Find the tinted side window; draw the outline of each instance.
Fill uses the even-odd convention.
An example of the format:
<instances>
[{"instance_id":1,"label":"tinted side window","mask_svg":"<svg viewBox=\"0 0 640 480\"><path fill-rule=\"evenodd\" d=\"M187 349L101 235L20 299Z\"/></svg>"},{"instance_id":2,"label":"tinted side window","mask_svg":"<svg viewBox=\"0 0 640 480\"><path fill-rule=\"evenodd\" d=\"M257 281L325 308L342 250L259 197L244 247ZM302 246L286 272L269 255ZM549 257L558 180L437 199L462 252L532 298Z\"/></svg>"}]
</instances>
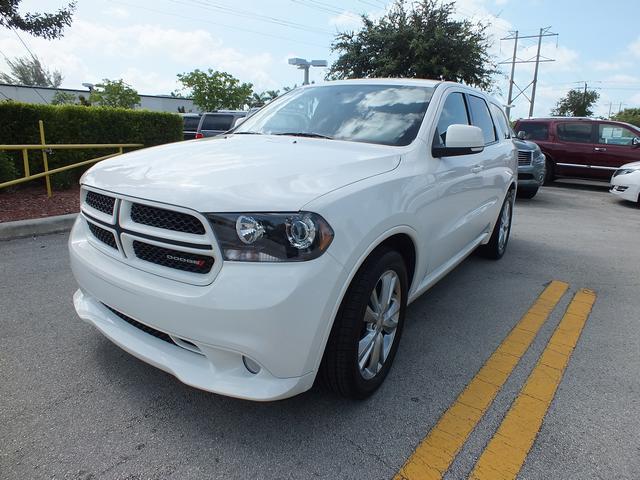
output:
<instances>
[{"instance_id":1,"label":"tinted side window","mask_svg":"<svg viewBox=\"0 0 640 480\"><path fill-rule=\"evenodd\" d=\"M615 124L600 124L599 126L598 143L614 145L632 145L633 138L640 136L636 133L629 129Z\"/></svg>"},{"instance_id":2,"label":"tinted side window","mask_svg":"<svg viewBox=\"0 0 640 480\"><path fill-rule=\"evenodd\" d=\"M482 129L484 135L485 145L496 141L497 139L494 125L486 102L481 98L473 95L469 95L469 105L474 125Z\"/></svg>"},{"instance_id":3,"label":"tinted side window","mask_svg":"<svg viewBox=\"0 0 640 480\"><path fill-rule=\"evenodd\" d=\"M511 138L511 129L504 113L500 107L492 103L490 105L491 112L496 123L501 133L502 138L506 139Z\"/></svg>"},{"instance_id":4,"label":"tinted side window","mask_svg":"<svg viewBox=\"0 0 640 480\"><path fill-rule=\"evenodd\" d=\"M218 130L225 131L230 129L232 125L234 119L234 115L206 115L203 120L201 130Z\"/></svg>"},{"instance_id":5,"label":"tinted side window","mask_svg":"<svg viewBox=\"0 0 640 480\"><path fill-rule=\"evenodd\" d=\"M182 128L186 131L195 131L197 130L200 119L199 117L183 117L184 123L184 128Z\"/></svg>"},{"instance_id":6,"label":"tinted side window","mask_svg":"<svg viewBox=\"0 0 640 480\"><path fill-rule=\"evenodd\" d=\"M518 132L523 130L525 133L525 140L548 140L548 125L544 123L540 123L520 122L517 127Z\"/></svg>"},{"instance_id":7,"label":"tinted side window","mask_svg":"<svg viewBox=\"0 0 640 480\"><path fill-rule=\"evenodd\" d=\"M559 123L557 126L557 134L559 139L563 141L585 143L592 143L592 123Z\"/></svg>"},{"instance_id":8,"label":"tinted side window","mask_svg":"<svg viewBox=\"0 0 640 480\"><path fill-rule=\"evenodd\" d=\"M439 118L434 138L434 146L445 146L446 134L447 129L450 125L457 124L469 125L469 119L465 100L462 93L453 93L448 96L446 100Z\"/></svg>"}]
</instances>

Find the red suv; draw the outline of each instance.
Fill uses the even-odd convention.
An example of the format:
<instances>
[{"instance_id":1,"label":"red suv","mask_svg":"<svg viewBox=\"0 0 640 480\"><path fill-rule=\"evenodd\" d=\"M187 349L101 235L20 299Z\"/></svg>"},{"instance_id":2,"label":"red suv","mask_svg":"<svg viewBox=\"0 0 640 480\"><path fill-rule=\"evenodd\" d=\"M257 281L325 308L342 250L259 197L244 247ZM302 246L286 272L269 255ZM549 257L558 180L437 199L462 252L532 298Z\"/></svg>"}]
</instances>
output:
<instances>
[{"instance_id":1,"label":"red suv","mask_svg":"<svg viewBox=\"0 0 640 480\"><path fill-rule=\"evenodd\" d=\"M573 117L523 119L516 121L514 128L520 138L537 143L546 157L546 182L552 181L556 176L575 177L609 181L613 172L624 164L640 160L640 128L621 122Z\"/></svg>"}]
</instances>

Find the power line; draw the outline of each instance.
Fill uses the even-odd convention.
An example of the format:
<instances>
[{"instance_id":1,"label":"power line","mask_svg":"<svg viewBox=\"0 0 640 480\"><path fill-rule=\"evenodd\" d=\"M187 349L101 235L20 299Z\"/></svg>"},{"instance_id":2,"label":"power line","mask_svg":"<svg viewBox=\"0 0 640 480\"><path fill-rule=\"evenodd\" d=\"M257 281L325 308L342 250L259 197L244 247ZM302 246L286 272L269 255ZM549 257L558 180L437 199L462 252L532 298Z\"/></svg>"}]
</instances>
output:
<instances>
[{"instance_id":1,"label":"power line","mask_svg":"<svg viewBox=\"0 0 640 480\"><path fill-rule=\"evenodd\" d=\"M289 21L280 18L239 9L229 7L206 0L169 0L180 5L192 4L202 8L220 13L248 19L260 21L290 28L296 29L310 33L332 35L334 34L330 31L307 25Z\"/></svg>"},{"instance_id":2,"label":"power line","mask_svg":"<svg viewBox=\"0 0 640 480\"><path fill-rule=\"evenodd\" d=\"M39 62L37 58L33 53L26 43L20 36L15 28L12 28L13 31L30 55L34 63L34 65L39 64ZM31 86L34 91L41 99L45 104L49 103L34 86Z\"/></svg>"},{"instance_id":3,"label":"power line","mask_svg":"<svg viewBox=\"0 0 640 480\"><path fill-rule=\"evenodd\" d=\"M323 45L311 42L300 40L294 40L290 37L286 37L278 35L259 31L235 25L230 25L218 22L215 22L201 18L197 18L150 8L115 0L108 0L112 3L118 4L162 15L180 18L225 28L242 31L255 34L278 39L285 40L289 43L293 41L297 44L305 44L322 48L327 48L327 45Z\"/></svg>"}]
</instances>

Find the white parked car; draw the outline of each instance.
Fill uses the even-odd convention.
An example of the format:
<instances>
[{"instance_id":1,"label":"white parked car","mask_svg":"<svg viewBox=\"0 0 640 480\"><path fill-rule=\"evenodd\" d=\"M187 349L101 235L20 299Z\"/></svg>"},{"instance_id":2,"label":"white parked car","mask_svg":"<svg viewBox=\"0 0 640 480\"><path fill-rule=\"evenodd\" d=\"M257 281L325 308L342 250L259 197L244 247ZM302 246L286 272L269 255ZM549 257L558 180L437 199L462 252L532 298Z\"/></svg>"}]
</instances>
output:
<instances>
[{"instance_id":1,"label":"white parked car","mask_svg":"<svg viewBox=\"0 0 640 480\"><path fill-rule=\"evenodd\" d=\"M619 198L640 204L640 162L634 162L623 165L613 173L611 180L611 187L610 192Z\"/></svg>"},{"instance_id":2,"label":"white parked car","mask_svg":"<svg viewBox=\"0 0 640 480\"><path fill-rule=\"evenodd\" d=\"M355 398L367 397L381 384L390 369L400 341L407 306L476 249L495 260L504 254L510 231L517 176L516 151L506 119L497 102L480 91L451 82L389 79L333 82L296 89L268 104L227 135L210 139L178 143L141 150L101 162L89 170L81 179L81 212L69 238L71 265L80 288L73 297L77 314L129 353L176 376L182 382L214 393L256 400L276 400L308 391L319 374L336 393Z\"/></svg>"}]
</instances>

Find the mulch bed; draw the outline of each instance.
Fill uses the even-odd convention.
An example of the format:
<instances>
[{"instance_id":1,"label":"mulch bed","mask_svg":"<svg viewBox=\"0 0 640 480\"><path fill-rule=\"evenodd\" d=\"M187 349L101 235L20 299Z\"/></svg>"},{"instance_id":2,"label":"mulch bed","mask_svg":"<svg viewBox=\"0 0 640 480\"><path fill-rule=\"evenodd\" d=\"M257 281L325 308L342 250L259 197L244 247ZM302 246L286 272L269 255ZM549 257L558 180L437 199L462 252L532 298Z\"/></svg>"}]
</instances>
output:
<instances>
[{"instance_id":1,"label":"mulch bed","mask_svg":"<svg viewBox=\"0 0 640 480\"><path fill-rule=\"evenodd\" d=\"M0 191L0 222L5 222L19 220L40 218L45 217L79 212L79 185L67 190L53 190L53 196L48 199L44 185L38 185L19 188L13 191Z\"/></svg>"}]
</instances>

